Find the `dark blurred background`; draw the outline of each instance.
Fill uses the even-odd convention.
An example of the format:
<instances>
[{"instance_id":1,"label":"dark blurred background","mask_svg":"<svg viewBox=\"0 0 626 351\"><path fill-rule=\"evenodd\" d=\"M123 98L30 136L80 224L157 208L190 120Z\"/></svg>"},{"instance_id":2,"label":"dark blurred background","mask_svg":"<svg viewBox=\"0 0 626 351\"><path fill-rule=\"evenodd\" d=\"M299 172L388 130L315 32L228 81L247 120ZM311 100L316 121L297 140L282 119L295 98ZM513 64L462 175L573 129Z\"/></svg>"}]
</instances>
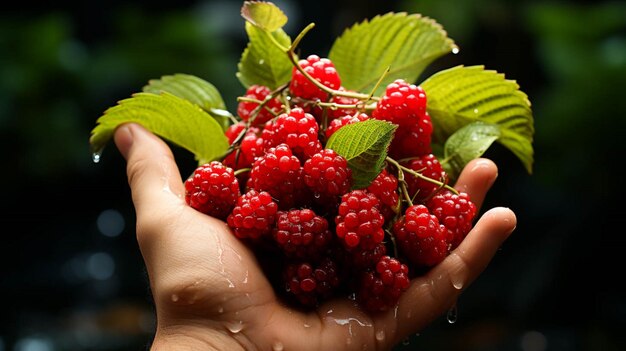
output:
<instances>
[{"instance_id":1,"label":"dark blurred background","mask_svg":"<svg viewBox=\"0 0 626 351\"><path fill-rule=\"evenodd\" d=\"M25 3L4 4L0 16L0 153L2 198L0 214L0 351L105 350L143 350L150 344L155 324L146 275L134 235L134 212L126 179L124 161L112 144L106 148L99 163L92 162L87 138L98 117L108 108L137 91L150 79L173 73L194 74L214 84L221 92L230 111L235 111L236 97L245 91L235 77L237 61L247 41L239 13L241 1L208 0L200 1L112 1ZM459 298L457 322L449 323L444 316L400 345L396 350L626 350L626 296L620 287L624 279L624 196L621 166L626 119L626 2L610 1L413 0L395 1L308 1L282 0L274 2L290 17L285 30L293 37L311 21L317 24L301 44L302 52L325 56L335 38L352 23L390 11L421 13L440 22L461 51L435 61L421 77L458 64L482 64L517 81L532 102L536 128L534 174L528 175L514 155L496 144L485 154L499 164L500 175L483 208L509 206L517 213L519 225L481 277ZM175 149L182 172L190 173L195 165L191 155Z\"/></svg>"}]
</instances>

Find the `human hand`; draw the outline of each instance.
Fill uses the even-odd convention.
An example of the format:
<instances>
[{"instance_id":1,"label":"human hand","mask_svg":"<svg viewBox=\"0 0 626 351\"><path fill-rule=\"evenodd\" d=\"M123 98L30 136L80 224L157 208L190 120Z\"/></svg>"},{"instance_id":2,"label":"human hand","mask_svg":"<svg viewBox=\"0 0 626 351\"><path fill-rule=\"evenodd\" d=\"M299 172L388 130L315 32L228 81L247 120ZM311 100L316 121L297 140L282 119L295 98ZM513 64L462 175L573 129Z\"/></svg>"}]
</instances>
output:
<instances>
[{"instance_id":1,"label":"human hand","mask_svg":"<svg viewBox=\"0 0 626 351\"><path fill-rule=\"evenodd\" d=\"M493 208L485 212L461 244L445 259L422 276L412 279L410 287L401 297L397 307L381 314L368 315L354 301L347 299L334 299L319 306L315 311L307 313L289 307L281 303L261 269L253 252L231 233L227 225L188 206L184 199L184 184L170 149L165 142L139 125L126 123L115 131L115 143L127 162L127 173L137 217L136 230L138 243L146 265L157 313L157 328L151 350L361 350L366 345L376 350L389 350L401 341L422 329L454 305L460 293L470 285L486 267L500 246L516 226L516 215L508 208ZM478 209L497 175L497 166L488 159L475 159L465 167L455 187L468 194Z\"/></svg>"}]
</instances>

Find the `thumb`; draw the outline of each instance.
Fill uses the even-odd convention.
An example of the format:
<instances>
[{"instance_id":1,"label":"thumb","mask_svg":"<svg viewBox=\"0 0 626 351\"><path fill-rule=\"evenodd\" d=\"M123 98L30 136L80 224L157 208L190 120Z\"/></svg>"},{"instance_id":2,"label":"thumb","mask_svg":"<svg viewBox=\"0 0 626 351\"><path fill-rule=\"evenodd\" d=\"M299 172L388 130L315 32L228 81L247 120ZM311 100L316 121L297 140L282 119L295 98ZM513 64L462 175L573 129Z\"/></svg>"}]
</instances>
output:
<instances>
[{"instance_id":1,"label":"thumb","mask_svg":"<svg viewBox=\"0 0 626 351\"><path fill-rule=\"evenodd\" d=\"M128 123L117 127L114 136L116 146L127 162L127 175L132 194L133 200L137 213L150 211L154 205L172 203L172 196L182 201L184 193L184 187L179 170L169 147L164 141L138 124Z\"/></svg>"}]
</instances>

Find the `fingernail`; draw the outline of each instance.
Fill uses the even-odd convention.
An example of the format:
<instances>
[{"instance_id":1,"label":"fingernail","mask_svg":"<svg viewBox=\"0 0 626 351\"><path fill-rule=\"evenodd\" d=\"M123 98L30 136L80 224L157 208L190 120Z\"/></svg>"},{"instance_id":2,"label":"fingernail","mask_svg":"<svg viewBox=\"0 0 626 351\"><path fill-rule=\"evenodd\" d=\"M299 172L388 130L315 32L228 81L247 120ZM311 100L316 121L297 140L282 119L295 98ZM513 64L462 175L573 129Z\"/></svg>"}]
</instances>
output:
<instances>
[{"instance_id":1,"label":"fingernail","mask_svg":"<svg viewBox=\"0 0 626 351\"><path fill-rule=\"evenodd\" d=\"M118 149L124 158L128 160L128 155L131 147L133 143L133 133L131 125L127 124L123 124L125 125L118 126L115 131L114 137L115 143Z\"/></svg>"}]
</instances>

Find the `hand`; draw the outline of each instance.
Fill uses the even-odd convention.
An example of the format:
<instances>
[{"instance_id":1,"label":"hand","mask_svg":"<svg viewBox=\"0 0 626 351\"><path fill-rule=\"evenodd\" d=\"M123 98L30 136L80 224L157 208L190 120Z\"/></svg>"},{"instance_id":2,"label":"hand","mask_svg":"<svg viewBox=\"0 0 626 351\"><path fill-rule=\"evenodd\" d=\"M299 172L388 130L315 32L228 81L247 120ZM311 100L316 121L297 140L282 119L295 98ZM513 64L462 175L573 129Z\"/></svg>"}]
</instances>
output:
<instances>
[{"instance_id":1,"label":"hand","mask_svg":"<svg viewBox=\"0 0 626 351\"><path fill-rule=\"evenodd\" d=\"M157 330L151 350L362 350L367 343L368 349L388 350L407 337L419 331L454 305L459 295L485 268L503 242L516 227L516 216L508 208L494 208L485 212L465 239L447 258L423 276L413 279L410 287L402 296L397 307L380 315L367 315L349 299L335 299L321 305L315 312L304 313L281 304L259 266L252 251L233 235L225 223L197 211L185 203L183 181L170 149L165 142L139 125L126 123L116 130L115 143L127 162L127 173L137 216L136 231L138 243L146 265L157 313ZM467 165L457 181L456 188L468 193L478 208L497 175L497 167L491 160L477 159Z\"/></svg>"}]
</instances>

